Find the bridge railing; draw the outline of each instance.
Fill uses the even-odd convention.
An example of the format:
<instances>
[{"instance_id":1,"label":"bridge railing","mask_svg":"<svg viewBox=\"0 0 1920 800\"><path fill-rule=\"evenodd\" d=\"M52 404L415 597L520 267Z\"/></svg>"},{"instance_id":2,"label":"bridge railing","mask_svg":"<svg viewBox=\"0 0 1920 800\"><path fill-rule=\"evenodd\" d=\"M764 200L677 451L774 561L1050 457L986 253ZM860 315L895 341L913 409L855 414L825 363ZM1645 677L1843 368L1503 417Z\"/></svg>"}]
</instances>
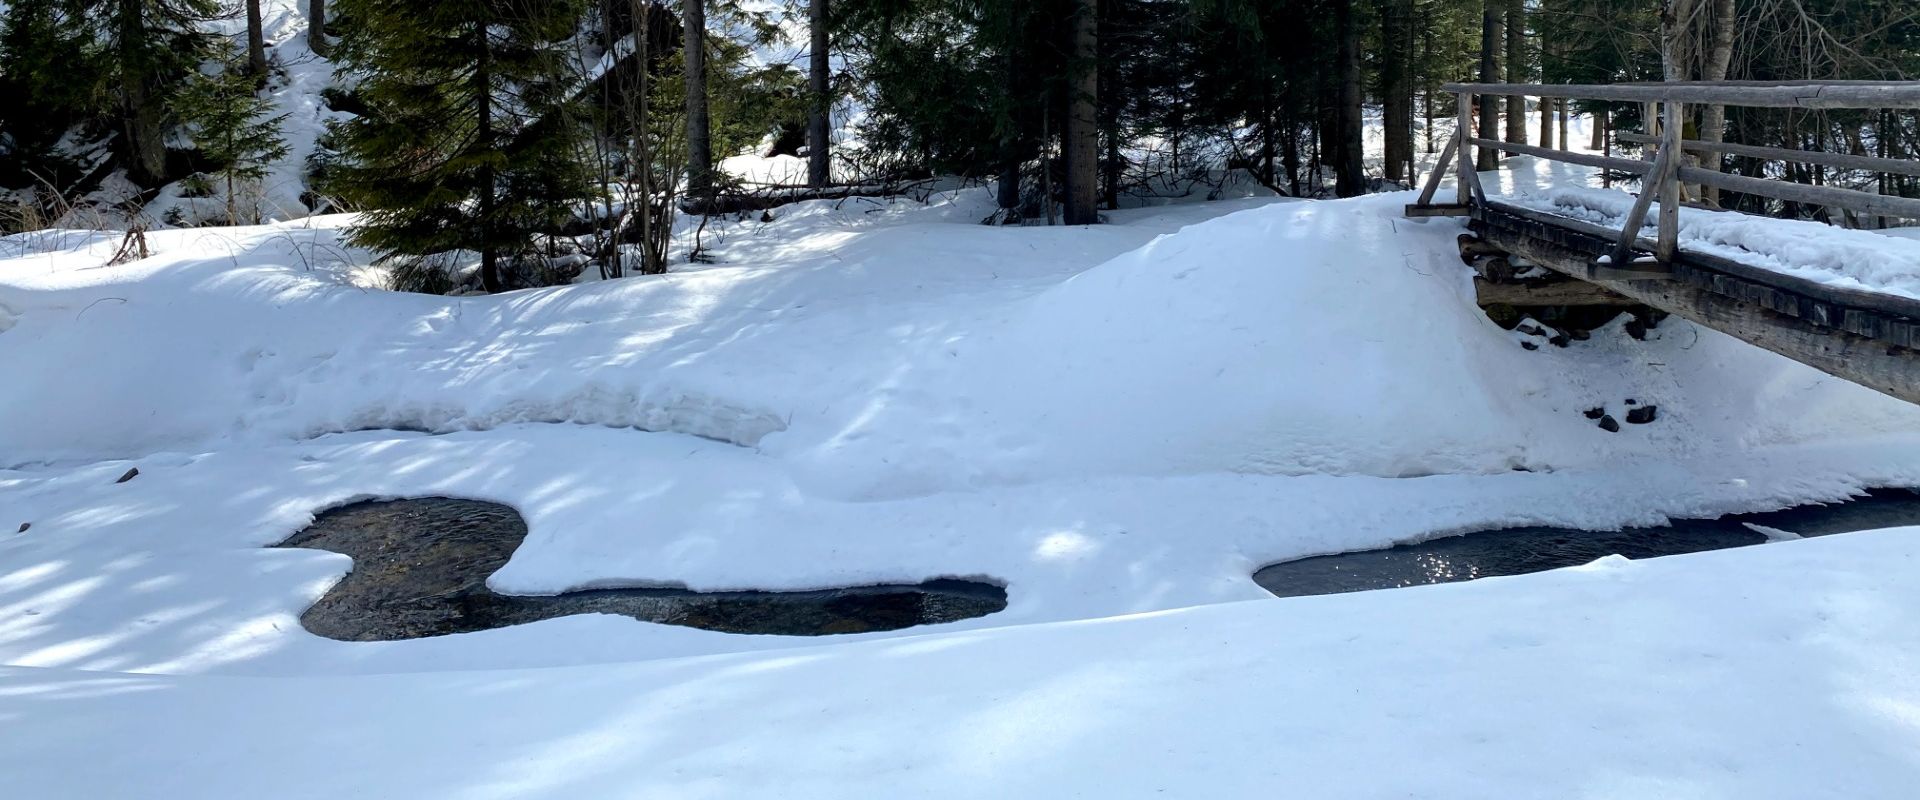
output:
<instances>
[{"instance_id":1,"label":"bridge railing","mask_svg":"<svg viewBox=\"0 0 1920 800\"><path fill-rule=\"evenodd\" d=\"M1503 151L1639 176L1640 187L1609 261L1618 267L1632 263L1636 251L1650 249L1658 263L1671 263L1678 250L1678 219L1683 183L1885 217L1920 219L1920 200L1829 186L1820 186L1737 175L1686 164L1682 152L1717 153L1891 174L1920 176L1920 161L1682 139L1688 104L1759 108L1824 109L1920 109L1920 82L1845 81L1837 82L1761 82L1721 81L1576 85L1451 83L1442 88L1458 98L1456 129L1424 185L1418 201L1406 209L1410 216L1470 215L1473 204L1488 199L1475 168L1481 150ZM1656 133L1619 135L1620 140L1647 145L1647 158L1638 160L1598 154L1574 152L1480 137L1473 132L1476 97L1526 97L1640 103L1647 121L1658 121ZM1434 198L1449 167L1457 174L1455 204L1434 204ZM1650 248L1641 246L1640 234L1654 200L1658 198L1657 237Z\"/></svg>"}]
</instances>

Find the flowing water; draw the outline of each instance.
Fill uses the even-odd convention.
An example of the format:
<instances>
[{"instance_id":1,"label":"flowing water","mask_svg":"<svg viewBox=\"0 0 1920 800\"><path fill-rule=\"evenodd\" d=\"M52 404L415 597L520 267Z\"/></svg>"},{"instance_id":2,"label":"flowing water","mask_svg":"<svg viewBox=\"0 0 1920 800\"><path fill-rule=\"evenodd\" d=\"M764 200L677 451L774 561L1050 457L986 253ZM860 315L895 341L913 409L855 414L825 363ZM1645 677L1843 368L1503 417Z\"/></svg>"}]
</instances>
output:
<instances>
[{"instance_id":1,"label":"flowing water","mask_svg":"<svg viewBox=\"0 0 1920 800\"><path fill-rule=\"evenodd\" d=\"M913 585L888 585L791 592L742 591L704 592L667 588L597 589L546 596L503 596L485 587L486 578L506 563L528 532L524 521L510 506L450 497L355 503L321 513L313 524L279 545L335 551L354 558L354 570L302 615L302 624L316 635L350 641L406 639L483 630L573 614L609 612L647 621L747 634L816 635L890 630L982 616L1006 608L1006 592L1000 585L942 578Z\"/></svg>"},{"instance_id":2,"label":"flowing water","mask_svg":"<svg viewBox=\"0 0 1920 800\"><path fill-rule=\"evenodd\" d=\"M1485 531L1374 550L1311 557L1269 565L1254 574L1255 582L1280 597L1342 593L1471 580L1486 577L1523 574L1582 564L1613 554L1638 559L1765 543L1769 536L1749 525L1806 536L1815 536L1888 527L1920 525L1920 492L1904 489L1882 489L1845 503L1803 506L1772 512L1726 516L1715 520L1679 520L1668 526L1605 531L1528 527Z\"/></svg>"}]
</instances>

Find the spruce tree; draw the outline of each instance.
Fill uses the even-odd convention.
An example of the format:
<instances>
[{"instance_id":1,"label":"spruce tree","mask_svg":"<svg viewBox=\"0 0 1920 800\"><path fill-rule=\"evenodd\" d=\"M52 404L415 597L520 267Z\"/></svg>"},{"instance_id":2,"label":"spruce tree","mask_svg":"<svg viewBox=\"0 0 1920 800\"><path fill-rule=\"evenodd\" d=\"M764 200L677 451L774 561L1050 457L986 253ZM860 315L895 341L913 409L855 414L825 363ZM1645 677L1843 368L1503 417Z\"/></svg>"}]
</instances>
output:
<instances>
[{"instance_id":1,"label":"spruce tree","mask_svg":"<svg viewBox=\"0 0 1920 800\"><path fill-rule=\"evenodd\" d=\"M177 121L169 115L172 99L211 50L215 37L202 29L204 23L218 17L222 11L214 0L108 0L81 4L100 45L99 78L103 95L113 96L117 106L114 111L123 131L119 144L131 178L142 185L156 186L166 180L166 138Z\"/></svg>"},{"instance_id":2,"label":"spruce tree","mask_svg":"<svg viewBox=\"0 0 1920 800\"><path fill-rule=\"evenodd\" d=\"M237 224L240 220L238 201L242 190L264 178L272 162L286 156L288 148L279 128L287 115L269 116L273 103L257 94L250 62L231 56L221 61L218 72L197 72L176 98L173 110L189 125L190 133L202 156L215 165L212 175L222 183L228 224ZM258 203L251 206L250 222L260 222Z\"/></svg>"},{"instance_id":3,"label":"spruce tree","mask_svg":"<svg viewBox=\"0 0 1920 800\"><path fill-rule=\"evenodd\" d=\"M429 3L406 0L338 0L339 18L351 20L335 52L346 73L355 78L368 112L339 129L341 165L331 185L340 197L367 210L349 232L352 243L381 252L383 260L416 261L425 256L460 249L478 251L482 284L489 292L504 289L500 259L523 252L536 234L561 214L567 202L590 194L583 169L558 154L571 153L580 131L567 107L565 51L582 13L575 0L463 0Z\"/></svg>"},{"instance_id":4,"label":"spruce tree","mask_svg":"<svg viewBox=\"0 0 1920 800\"><path fill-rule=\"evenodd\" d=\"M50 148L74 122L93 115L93 79L97 66L75 0L14 0L6 14L0 15L0 133L9 160L22 171L43 171ZM10 168L8 178L21 182L35 180L31 176L15 175Z\"/></svg>"}]
</instances>

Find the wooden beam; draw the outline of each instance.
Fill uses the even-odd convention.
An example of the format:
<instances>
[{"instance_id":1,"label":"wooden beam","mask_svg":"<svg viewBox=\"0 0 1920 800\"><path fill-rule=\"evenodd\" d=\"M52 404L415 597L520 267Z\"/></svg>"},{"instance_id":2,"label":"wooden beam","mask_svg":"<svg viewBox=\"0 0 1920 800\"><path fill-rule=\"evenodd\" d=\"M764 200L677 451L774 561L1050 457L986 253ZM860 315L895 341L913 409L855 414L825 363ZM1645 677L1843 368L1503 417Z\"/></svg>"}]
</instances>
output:
<instances>
[{"instance_id":1,"label":"wooden beam","mask_svg":"<svg viewBox=\"0 0 1920 800\"><path fill-rule=\"evenodd\" d=\"M1671 263L1678 253L1679 213L1681 198L1681 182L1678 177L1683 158L1680 145L1684 124L1684 104L1670 100L1663 104L1661 157L1670 156L1667 169L1658 178L1660 208L1655 255L1661 263ZM1642 186L1642 194L1648 190Z\"/></svg>"},{"instance_id":2,"label":"wooden beam","mask_svg":"<svg viewBox=\"0 0 1920 800\"><path fill-rule=\"evenodd\" d=\"M1883 216L1920 219L1920 199L1877 194L1842 188L1754 178L1693 167L1682 167L1679 174L1682 180L1732 191L1804 203L1822 205Z\"/></svg>"},{"instance_id":3,"label":"wooden beam","mask_svg":"<svg viewBox=\"0 0 1920 800\"><path fill-rule=\"evenodd\" d=\"M1618 244L1610 255L1611 264L1617 267L1626 265L1632 261L1632 253L1655 195L1661 185L1669 181L1678 161L1676 151L1663 148L1657 155L1648 172L1643 177L1641 187L1617 237Z\"/></svg>"},{"instance_id":4,"label":"wooden beam","mask_svg":"<svg viewBox=\"0 0 1920 800\"><path fill-rule=\"evenodd\" d=\"M1468 205L1452 204L1409 204L1404 207L1404 216L1413 218L1428 217L1455 217L1470 216L1472 208Z\"/></svg>"},{"instance_id":5,"label":"wooden beam","mask_svg":"<svg viewBox=\"0 0 1920 800\"><path fill-rule=\"evenodd\" d=\"M1633 306L1639 302L1597 284L1579 280L1562 280L1546 282L1496 283L1481 277L1474 277L1477 302L1482 307L1499 304L1527 307L1534 306Z\"/></svg>"},{"instance_id":6,"label":"wooden beam","mask_svg":"<svg viewBox=\"0 0 1920 800\"><path fill-rule=\"evenodd\" d=\"M1456 93L1457 103L1457 119L1455 135L1457 146L1455 155L1457 160L1456 173L1456 191L1458 205L1471 205L1476 193L1484 200L1484 193L1480 191L1476 169L1476 154L1466 141L1472 134L1472 96L1468 93Z\"/></svg>"},{"instance_id":7,"label":"wooden beam","mask_svg":"<svg viewBox=\"0 0 1920 800\"><path fill-rule=\"evenodd\" d=\"M1448 83L1442 86L1444 91L1505 96L1515 95L1628 102L1674 102L1752 107L1816 109L1920 109L1920 82L1791 84L1771 84L1755 85L1732 82L1674 82L1648 84L1577 85Z\"/></svg>"},{"instance_id":8,"label":"wooden beam","mask_svg":"<svg viewBox=\"0 0 1920 800\"><path fill-rule=\"evenodd\" d=\"M1550 160L1627 172L1638 175L1644 174L1651 168L1645 161L1555 150L1531 145L1494 140L1486 140L1475 137L1469 139L1471 144L1498 148L1509 152L1534 156Z\"/></svg>"},{"instance_id":9,"label":"wooden beam","mask_svg":"<svg viewBox=\"0 0 1920 800\"><path fill-rule=\"evenodd\" d=\"M1687 139L1682 145L1687 151L1711 153L1715 152L1767 160L1815 164L1845 169L1914 176L1920 176L1920 161L1884 158L1817 151L1805 151L1731 143L1713 143ZM1618 140L1644 144L1657 143L1657 137L1640 134L1616 134Z\"/></svg>"},{"instance_id":10,"label":"wooden beam","mask_svg":"<svg viewBox=\"0 0 1920 800\"><path fill-rule=\"evenodd\" d=\"M1768 310L1754 304L1726 297L1678 281L1604 281L1603 286L1617 293L1807 365L1818 370L1911 403L1920 404L1920 351L1896 346ZM1584 272L1585 254L1510 232L1492 228L1482 235L1497 245L1532 262L1574 277Z\"/></svg>"},{"instance_id":11,"label":"wooden beam","mask_svg":"<svg viewBox=\"0 0 1920 800\"><path fill-rule=\"evenodd\" d=\"M1439 155L1419 197L1417 205L1423 207L1431 205L1440 184L1450 165L1449 162L1458 146L1459 137L1450 137ZM1408 216L1415 216L1409 212Z\"/></svg>"}]
</instances>

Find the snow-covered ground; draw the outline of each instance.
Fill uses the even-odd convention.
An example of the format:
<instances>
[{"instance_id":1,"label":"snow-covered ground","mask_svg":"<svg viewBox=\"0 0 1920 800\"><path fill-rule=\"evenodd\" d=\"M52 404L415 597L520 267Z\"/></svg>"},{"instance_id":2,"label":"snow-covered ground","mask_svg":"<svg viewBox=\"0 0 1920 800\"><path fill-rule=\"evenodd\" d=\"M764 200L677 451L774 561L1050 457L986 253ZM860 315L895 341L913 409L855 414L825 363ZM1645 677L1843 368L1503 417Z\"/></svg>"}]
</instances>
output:
<instances>
[{"instance_id":1,"label":"snow-covered ground","mask_svg":"<svg viewBox=\"0 0 1920 800\"><path fill-rule=\"evenodd\" d=\"M115 238L76 230L0 239L0 496L0 773L21 797L1224 796L1269 792L1315 797L1905 797L1920 780L1919 528L1869 533L1415 590L1275 601L1249 575L1276 560L1522 523L1601 528L1841 499L1868 486L1920 486L1920 410L1675 319L1636 342L1617 324L1567 348L1527 349L1480 313L1454 243L1457 221L1402 219L1403 194L1324 203L1254 198L1125 210L1096 228L982 227L990 195L976 188L917 202L811 202L713 231L715 266L495 296L433 297L369 289L367 257L340 244L341 216L246 228L155 231L151 259L107 268ZM1006 584L1005 612L940 626L818 639L730 635L596 615L406 642L340 643L306 633L296 618L351 566L337 553L270 548L327 508L362 498L430 494L503 501L526 516L531 534L490 585L511 594L626 585L792 589L965 576ZM1631 400L1660 407L1656 422L1604 432L1581 412ZM1518 161L1502 187L1577 184L1581 175Z\"/></svg>"}]
</instances>

